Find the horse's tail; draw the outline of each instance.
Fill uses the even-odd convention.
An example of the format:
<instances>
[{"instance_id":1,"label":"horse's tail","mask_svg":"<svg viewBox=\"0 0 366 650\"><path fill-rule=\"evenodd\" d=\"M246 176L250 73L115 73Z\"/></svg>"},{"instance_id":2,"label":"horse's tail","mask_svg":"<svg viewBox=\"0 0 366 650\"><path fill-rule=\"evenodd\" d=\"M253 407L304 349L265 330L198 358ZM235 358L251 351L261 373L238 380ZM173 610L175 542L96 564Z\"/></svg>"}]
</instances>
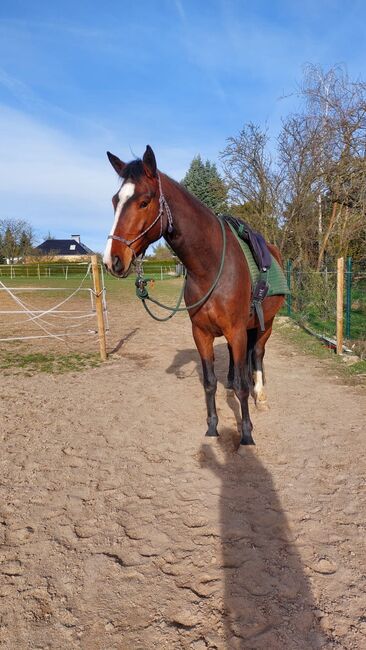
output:
<instances>
[{"instance_id":1,"label":"horse's tail","mask_svg":"<svg viewBox=\"0 0 366 650\"><path fill-rule=\"evenodd\" d=\"M257 338L257 328L247 330L247 355L246 362L247 376L247 380L249 384L250 390L254 389L254 377L253 373L254 369L254 350Z\"/></svg>"}]
</instances>

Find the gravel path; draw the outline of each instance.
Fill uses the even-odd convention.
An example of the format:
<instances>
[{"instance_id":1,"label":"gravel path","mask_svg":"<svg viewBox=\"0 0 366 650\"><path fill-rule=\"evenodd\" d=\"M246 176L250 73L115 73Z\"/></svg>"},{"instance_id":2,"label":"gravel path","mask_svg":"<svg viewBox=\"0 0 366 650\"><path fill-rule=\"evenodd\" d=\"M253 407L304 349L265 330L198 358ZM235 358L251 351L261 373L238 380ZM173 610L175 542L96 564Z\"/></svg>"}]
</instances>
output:
<instances>
[{"instance_id":1,"label":"gravel path","mask_svg":"<svg viewBox=\"0 0 366 650\"><path fill-rule=\"evenodd\" d=\"M276 334L268 346L267 369L270 411L258 413L251 402L256 447L246 449L243 457L236 454L238 409L234 396L223 388L227 367L226 347L221 340L216 344L220 440L205 439L205 411L203 391L188 319L181 316L162 326L149 320L138 303L127 310L115 307L112 316L114 356L103 366L70 375L3 375L0 386L1 449L0 476L0 646L7 650L69 650L229 649L366 648L365 586L365 392L344 385L324 372L320 362L289 350Z\"/></svg>"}]
</instances>

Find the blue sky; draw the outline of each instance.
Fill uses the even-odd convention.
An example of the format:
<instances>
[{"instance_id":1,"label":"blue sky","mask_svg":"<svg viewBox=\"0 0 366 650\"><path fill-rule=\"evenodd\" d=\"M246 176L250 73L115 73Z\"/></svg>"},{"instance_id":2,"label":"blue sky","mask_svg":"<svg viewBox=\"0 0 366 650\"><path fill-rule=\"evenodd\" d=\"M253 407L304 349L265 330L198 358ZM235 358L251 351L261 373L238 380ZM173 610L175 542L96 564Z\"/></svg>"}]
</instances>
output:
<instances>
[{"instance_id":1,"label":"blue sky","mask_svg":"<svg viewBox=\"0 0 366 650\"><path fill-rule=\"evenodd\" d=\"M40 0L0 0L0 217L24 218L34 226L40 242L48 231L60 238L79 231L84 242L95 250L102 250L113 220L111 198L119 183L105 156L107 148L125 160L142 155L147 142L154 148L159 167L177 179L182 178L195 154L216 162L228 136L237 134L245 122L267 123L274 138L280 124L280 118L296 106L296 97L292 94L307 62L329 66L343 62L352 77L365 76L366 50L366 4L360 0L271 0L142 0L132 1Z\"/></svg>"}]
</instances>

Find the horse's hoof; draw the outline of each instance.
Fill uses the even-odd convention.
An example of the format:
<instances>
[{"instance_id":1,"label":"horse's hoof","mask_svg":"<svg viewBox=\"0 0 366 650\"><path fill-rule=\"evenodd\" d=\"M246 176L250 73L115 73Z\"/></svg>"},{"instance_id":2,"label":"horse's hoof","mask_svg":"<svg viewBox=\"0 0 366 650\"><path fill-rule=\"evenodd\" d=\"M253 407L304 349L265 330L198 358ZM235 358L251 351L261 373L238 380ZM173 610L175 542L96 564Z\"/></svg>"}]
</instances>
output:
<instances>
[{"instance_id":1,"label":"horse's hoof","mask_svg":"<svg viewBox=\"0 0 366 650\"><path fill-rule=\"evenodd\" d=\"M218 437L219 435L216 428L214 430L213 428L211 429L209 428L206 433L205 436L208 437Z\"/></svg>"},{"instance_id":2,"label":"horse's hoof","mask_svg":"<svg viewBox=\"0 0 366 650\"><path fill-rule=\"evenodd\" d=\"M240 441L240 447L251 445L255 445L255 443L253 438L250 434L249 436L243 437Z\"/></svg>"}]
</instances>

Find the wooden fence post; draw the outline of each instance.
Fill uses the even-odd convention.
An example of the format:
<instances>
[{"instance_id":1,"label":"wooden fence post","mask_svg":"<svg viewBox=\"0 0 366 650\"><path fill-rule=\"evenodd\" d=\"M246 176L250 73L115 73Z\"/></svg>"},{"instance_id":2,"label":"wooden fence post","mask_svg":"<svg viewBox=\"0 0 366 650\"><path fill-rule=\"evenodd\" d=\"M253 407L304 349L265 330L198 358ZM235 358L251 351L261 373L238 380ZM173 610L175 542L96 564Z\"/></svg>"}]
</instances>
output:
<instances>
[{"instance_id":1,"label":"wooden fence post","mask_svg":"<svg viewBox=\"0 0 366 650\"><path fill-rule=\"evenodd\" d=\"M342 257L337 259L337 354L342 354L343 350L343 307L344 285L344 258Z\"/></svg>"},{"instance_id":2,"label":"wooden fence post","mask_svg":"<svg viewBox=\"0 0 366 650\"><path fill-rule=\"evenodd\" d=\"M345 335L348 340L351 336L351 313L352 291L352 257L347 257L346 286L346 320Z\"/></svg>"},{"instance_id":3,"label":"wooden fence post","mask_svg":"<svg viewBox=\"0 0 366 650\"><path fill-rule=\"evenodd\" d=\"M103 300L99 269L97 254L91 256L93 280L95 296L95 302L97 318L98 328L98 332L100 351L101 360L106 362L107 358L106 345L105 329L103 307Z\"/></svg>"}]
</instances>

